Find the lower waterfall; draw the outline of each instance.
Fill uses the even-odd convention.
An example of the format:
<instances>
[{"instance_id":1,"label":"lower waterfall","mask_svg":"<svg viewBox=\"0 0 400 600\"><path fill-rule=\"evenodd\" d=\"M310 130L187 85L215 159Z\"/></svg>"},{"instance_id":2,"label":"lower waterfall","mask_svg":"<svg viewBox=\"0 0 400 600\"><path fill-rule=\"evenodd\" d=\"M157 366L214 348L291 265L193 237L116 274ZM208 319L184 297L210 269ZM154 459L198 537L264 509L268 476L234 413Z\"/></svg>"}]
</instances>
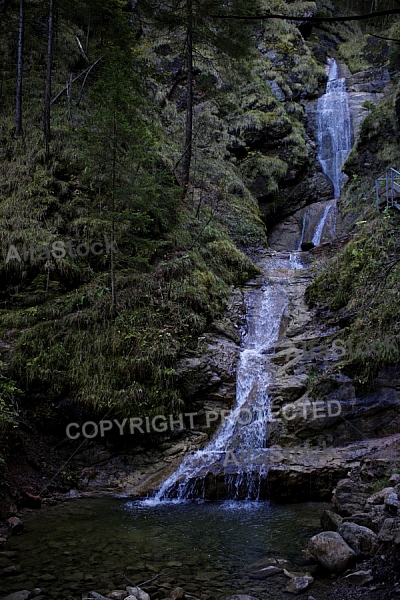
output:
<instances>
[{"instance_id":1,"label":"lower waterfall","mask_svg":"<svg viewBox=\"0 0 400 600\"><path fill-rule=\"evenodd\" d=\"M175 498L179 500L210 497L209 486L214 487L210 496L235 499L258 500L267 475L266 458L268 454L267 428L270 417L270 399L268 388L273 378L274 368L271 357L280 334L282 319L288 308L288 296L285 287L302 267L299 256L295 254L282 253L264 259L260 265L265 273L259 287L250 286L246 289L245 298L247 309L247 328L237 368L237 388L235 404L213 439L204 448L186 457L176 472L165 481L153 500L160 501Z\"/></svg>"}]
</instances>

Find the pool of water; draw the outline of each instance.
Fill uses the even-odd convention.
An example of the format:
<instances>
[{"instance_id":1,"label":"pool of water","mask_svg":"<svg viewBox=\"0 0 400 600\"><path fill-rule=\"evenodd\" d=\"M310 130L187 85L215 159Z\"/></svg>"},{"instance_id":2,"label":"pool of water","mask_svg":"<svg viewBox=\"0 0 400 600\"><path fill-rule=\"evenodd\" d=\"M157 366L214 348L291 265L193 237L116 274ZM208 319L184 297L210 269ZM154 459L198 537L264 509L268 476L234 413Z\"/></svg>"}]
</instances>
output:
<instances>
[{"instance_id":1,"label":"pool of water","mask_svg":"<svg viewBox=\"0 0 400 600\"><path fill-rule=\"evenodd\" d=\"M307 570L309 564L302 554L309 537L319 531L319 516L324 505L315 503L278 506L268 503L164 503L155 505L150 502L130 501L126 499L85 499L62 504L25 516L25 532L20 536L10 538L7 549L18 551L13 561L20 565L22 573L0 580L3 594L22 589L41 588L47 598L61 600L68 597L80 598L87 591L94 590L104 593L133 583L140 584L160 574L154 581L144 586L154 600L168 598L172 588L179 586L200 600L223 599L234 593L246 593L261 599L292 597L281 592L287 579L283 576L260 580L250 576L251 564L269 556L290 559L294 569Z\"/></svg>"}]
</instances>

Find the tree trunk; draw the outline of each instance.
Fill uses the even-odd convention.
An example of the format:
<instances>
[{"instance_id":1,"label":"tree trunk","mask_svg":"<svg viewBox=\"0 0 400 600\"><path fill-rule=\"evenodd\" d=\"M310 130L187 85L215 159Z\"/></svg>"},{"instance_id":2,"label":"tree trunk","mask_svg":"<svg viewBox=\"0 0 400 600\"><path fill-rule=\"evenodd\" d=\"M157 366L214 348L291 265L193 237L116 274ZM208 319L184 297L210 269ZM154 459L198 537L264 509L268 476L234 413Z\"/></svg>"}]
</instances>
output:
<instances>
[{"instance_id":1,"label":"tree trunk","mask_svg":"<svg viewBox=\"0 0 400 600\"><path fill-rule=\"evenodd\" d=\"M116 182L117 156L117 146L118 142L117 135L116 110L115 106L113 106L113 133L112 166L112 208L111 235L110 266L111 288L111 309L113 314L115 313L117 300L116 296L115 273L114 247L115 237L115 204Z\"/></svg>"},{"instance_id":2,"label":"tree trunk","mask_svg":"<svg viewBox=\"0 0 400 600\"><path fill-rule=\"evenodd\" d=\"M25 4L24 0L20 0L19 11L18 47L17 66L16 98L15 119L15 135L16 137L20 135L22 131L22 88L23 66L23 56L24 34Z\"/></svg>"},{"instance_id":3,"label":"tree trunk","mask_svg":"<svg viewBox=\"0 0 400 600\"><path fill-rule=\"evenodd\" d=\"M53 39L54 8L54 0L49 0L48 31L46 66L45 92L44 109L44 131L45 149L46 159L49 155L50 151L50 141L51 133L50 135L51 115L51 93L52 61Z\"/></svg>"},{"instance_id":4,"label":"tree trunk","mask_svg":"<svg viewBox=\"0 0 400 600\"><path fill-rule=\"evenodd\" d=\"M187 189L190 179L190 172L192 153L193 121L193 9L192 0L187 0L186 4L187 18L187 93L186 116L185 139L185 146L183 160L183 184Z\"/></svg>"}]
</instances>

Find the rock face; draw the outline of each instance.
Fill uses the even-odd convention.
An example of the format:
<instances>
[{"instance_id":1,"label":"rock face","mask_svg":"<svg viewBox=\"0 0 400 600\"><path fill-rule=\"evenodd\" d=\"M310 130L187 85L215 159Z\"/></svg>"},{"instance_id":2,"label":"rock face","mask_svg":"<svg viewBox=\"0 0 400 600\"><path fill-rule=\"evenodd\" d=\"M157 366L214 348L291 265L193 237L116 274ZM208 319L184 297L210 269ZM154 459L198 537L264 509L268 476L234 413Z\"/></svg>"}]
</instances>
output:
<instances>
[{"instance_id":1,"label":"rock face","mask_svg":"<svg viewBox=\"0 0 400 600\"><path fill-rule=\"evenodd\" d=\"M338 533L334 532L323 532L312 537L309 542L308 549L311 554L323 567L332 572L340 572L347 568L351 561L355 559L356 554L348 545Z\"/></svg>"},{"instance_id":2,"label":"rock face","mask_svg":"<svg viewBox=\"0 0 400 600\"><path fill-rule=\"evenodd\" d=\"M223 318L213 322L199 345L199 349L191 355L183 357L179 363L176 372L182 393L188 402L195 402L201 394L201 404L208 400L219 403L219 408L229 408L234 400L236 392L236 367L240 350L241 336L241 330L245 325L245 307L242 291L232 288L232 295L228 304L227 310Z\"/></svg>"}]
</instances>

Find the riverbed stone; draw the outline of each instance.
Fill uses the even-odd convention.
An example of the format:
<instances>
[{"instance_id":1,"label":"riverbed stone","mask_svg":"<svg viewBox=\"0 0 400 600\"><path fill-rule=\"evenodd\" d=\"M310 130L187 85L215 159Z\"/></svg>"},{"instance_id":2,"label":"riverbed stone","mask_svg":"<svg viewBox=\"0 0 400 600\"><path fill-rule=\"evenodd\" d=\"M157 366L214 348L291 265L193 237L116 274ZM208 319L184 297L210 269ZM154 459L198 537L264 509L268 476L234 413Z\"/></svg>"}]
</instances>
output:
<instances>
[{"instance_id":1,"label":"riverbed stone","mask_svg":"<svg viewBox=\"0 0 400 600\"><path fill-rule=\"evenodd\" d=\"M126 589L130 596L126 597L130 599L128 600L134 600L130 597L134 597L138 600L150 600L150 596L140 588L136 586L127 586Z\"/></svg>"},{"instance_id":2,"label":"riverbed stone","mask_svg":"<svg viewBox=\"0 0 400 600\"><path fill-rule=\"evenodd\" d=\"M93 598L95 600L108 600L108 598L99 593L95 591L91 591L87 594L89 598Z\"/></svg>"},{"instance_id":3,"label":"riverbed stone","mask_svg":"<svg viewBox=\"0 0 400 600\"><path fill-rule=\"evenodd\" d=\"M378 537L371 529L351 522L345 522L338 528L338 533L356 554L360 556L373 557L377 551L378 545Z\"/></svg>"},{"instance_id":4,"label":"riverbed stone","mask_svg":"<svg viewBox=\"0 0 400 600\"><path fill-rule=\"evenodd\" d=\"M227 595L226 600L257 600L259 599L249 595L239 594L237 595L228 596Z\"/></svg>"},{"instance_id":5,"label":"riverbed stone","mask_svg":"<svg viewBox=\"0 0 400 600\"><path fill-rule=\"evenodd\" d=\"M185 591L184 589L180 587L175 587L170 593L170 597L174 600L178 600L182 599L185 595Z\"/></svg>"},{"instance_id":6,"label":"riverbed stone","mask_svg":"<svg viewBox=\"0 0 400 600\"><path fill-rule=\"evenodd\" d=\"M318 534L312 537L309 541L308 548L310 553L323 567L332 572L339 572L343 570L356 558L356 554L344 540L339 533L327 531Z\"/></svg>"},{"instance_id":7,"label":"riverbed stone","mask_svg":"<svg viewBox=\"0 0 400 600\"><path fill-rule=\"evenodd\" d=\"M349 585L362 586L373 581L372 570L360 570L349 574L343 577L340 581Z\"/></svg>"},{"instance_id":8,"label":"riverbed stone","mask_svg":"<svg viewBox=\"0 0 400 600\"><path fill-rule=\"evenodd\" d=\"M9 518L6 522L7 525L10 529L13 535L15 535L21 533L23 529L23 523L21 519L15 516Z\"/></svg>"},{"instance_id":9,"label":"riverbed stone","mask_svg":"<svg viewBox=\"0 0 400 600\"><path fill-rule=\"evenodd\" d=\"M22 590L15 592L8 595L2 598L2 600L26 600L28 599L30 595L30 591L28 590Z\"/></svg>"},{"instance_id":10,"label":"riverbed stone","mask_svg":"<svg viewBox=\"0 0 400 600\"><path fill-rule=\"evenodd\" d=\"M123 600L128 596L128 592L125 590L114 590L107 596L112 600Z\"/></svg>"},{"instance_id":11,"label":"riverbed stone","mask_svg":"<svg viewBox=\"0 0 400 600\"><path fill-rule=\"evenodd\" d=\"M301 593L305 590L314 582L314 578L305 574L304 576L295 576L291 578L285 589L286 592L291 593L296 595Z\"/></svg>"}]
</instances>

